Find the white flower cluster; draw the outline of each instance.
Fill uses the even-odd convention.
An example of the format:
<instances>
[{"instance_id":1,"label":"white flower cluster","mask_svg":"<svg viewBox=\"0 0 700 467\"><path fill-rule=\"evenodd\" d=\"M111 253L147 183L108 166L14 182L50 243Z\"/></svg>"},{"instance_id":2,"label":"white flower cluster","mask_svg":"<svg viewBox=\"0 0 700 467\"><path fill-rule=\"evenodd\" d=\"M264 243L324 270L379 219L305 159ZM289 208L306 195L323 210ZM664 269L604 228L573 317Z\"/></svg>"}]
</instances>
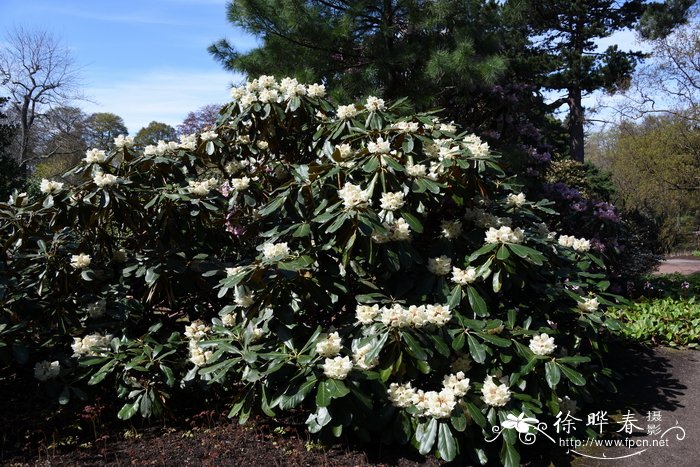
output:
<instances>
[{"instance_id":1,"label":"white flower cluster","mask_svg":"<svg viewBox=\"0 0 700 467\"><path fill-rule=\"evenodd\" d=\"M343 357L337 356L334 358L326 358L324 363L322 366L325 374L328 378L340 380L344 380L352 369L353 367L353 363L348 356Z\"/></svg>"},{"instance_id":2,"label":"white flower cluster","mask_svg":"<svg viewBox=\"0 0 700 467\"><path fill-rule=\"evenodd\" d=\"M38 380L44 382L50 379L52 379L58 376L60 372L61 367L59 362L57 361L50 362L45 360L40 362L36 363L34 367L34 377Z\"/></svg>"},{"instance_id":3,"label":"white flower cluster","mask_svg":"<svg viewBox=\"0 0 700 467\"><path fill-rule=\"evenodd\" d=\"M298 83L296 79L287 77L278 82L273 76L263 75L258 78L248 82L243 86L233 87L231 90L231 97L244 110L256 102L267 103L279 103L290 100L295 97L307 95L313 98L323 97L326 92L324 84L314 84L307 86Z\"/></svg>"},{"instance_id":4,"label":"white flower cluster","mask_svg":"<svg viewBox=\"0 0 700 467\"><path fill-rule=\"evenodd\" d=\"M226 172L230 175L235 175L249 165L249 163L246 159L242 161L232 161L227 163L224 168Z\"/></svg>"},{"instance_id":5,"label":"white flower cluster","mask_svg":"<svg viewBox=\"0 0 700 467\"><path fill-rule=\"evenodd\" d=\"M489 147L488 143L484 142L477 136L472 134L465 137L463 140L462 146L468 149L474 157L484 157L488 155L489 151Z\"/></svg>"},{"instance_id":6,"label":"white flower cluster","mask_svg":"<svg viewBox=\"0 0 700 467\"><path fill-rule=\"evenodd\" d=\"M448 159L454 159L461 153L461 149L453 139L449 138L434 139L434 142L429 144L425 147L426 154L433 158L437 158L441 161Z\"/></svg>"},{"instance_id":7,"label":"white flower cluster","mask_svg":"<svg viewBox=\"0 0 700 467\"><path fill-rule=\"evenodd\" d=\"M560 235L558 241L559 245L566 247L571 248L579 252L584 252L589 251L591 246L590 241L583 238L575 238L574 236Z\"/></svg>"},{"instance_id":8,"label":"white flower cluster","mask_svg":"<svg viewBox=\"0 0 700 467\"><path fill-rule=\"evenodd\" d=\"M490 244L499 243L506 243L519 244L523 242L525 238L525 235L523 230L519 228L513 229L508 226L502 226L498 229L490 227L485 236L485 242Z\"/></svg>"},{"instance_id":9,"label":"white flower cluster","mask_svg":"<svg viewBox=\"0 0 700 467\"><path fill-rule=\"evenodd\" d=\"M211 131L205 131L200 134L200 137L203 142L207 142L215 140L218 136L218 134L214 131L209 130Z\"/></svg>"},{"instance_id":10,"label":"white flower cluster","mask_svg":"<svg viewBox=\"0 0 700 467\"><path fill-rule=\"evenodd\" d=\"M376 243L386 243L392 241L405 241L411 239L411 232L410 227L406 221L402 218L400 218L391 223L382 223L383 227L389 232L385 235L377 234L376 233L372 236L372 240Z\"/></svg>"},{"instance_id":11,"label":"white flower cluster","mask_svg":"<svg viewBox=\"0 0 700 467\"><path fill-rule=\"evenodd\" d=\"M452 269L451 263L451 259L443 254L442 256L434 258L429 258L427 267L429 271L433 274L442 276L450 273Z\"/></svg>"},{"instance_id":12,"label":"white flower cluster","mask_svg":"<svg viewBox=\"0 0 700 467\"><path fill-rule=\"evenodd\" d=\"M229 181L229 185L238 192L244 191L249 188L250 181L249 177L244 176L240 178L233 178Z\"/></svg>"},{"instance_id":13,"label":"white flower cluster","mask_svg":"<svg viewBox=\"0 0 700 467\"><path fill-rule=\"evenodd\" d=\"M368 152L372 154L387 154L391 152L391 146L390 141L386 140L385 141L382 137L378 137L376 141L370 142L367 145Z\"/></svg>"},{"instance_id":14,"label":"white flower cluster","mask_svg":"<svg viewBox=\"0 0 700 467\"><path fill-rule=\"evenodd\" d=\"M96 149L98 148L94 148L86 151L86 155L83 161L88 164L99 163L103 163L106 159L106 154L104 150Z\"/></svg>"},{"instance_id":15,"label":"white flower cluster","mask_svg":"<svg viewBox=\"0 0 700 467\"><path fill-rule=\"evenodd\" d=\"M201 320L197 320L186 326L184 334L189 340L188 347L190 355L190 361L199 367L203 366L210 362L213 354L212 350L205 350L197 344L206 337L211 328L203 323Z\"/></svg>"},{"instance_id":16,"label":"white flower cluster","mask_svg":"<svg viewBox=\"0 0 700 467\"><path fill-rule=\"evenodd\" d=\"M519 193L517 194L511 193L507 195L506 203L507 205L516 207L520 207L524 205L526 201L526 197L525 197L524 193Z\"/></svg>"},{"instance_id":17,"label":"white flower cluster","mask_svg":"<svg viewBox=\"0 0 700 467\"><path fill-rule=\"evenodd\" d=\"M404 204L404 192L384 192L381 197L380 204L381 209L388 211L394 211L400 209Z\"/></svg>"},{"instance_id":18,"label":"white flower cluster","mask_svg":"<svg viewBox=\"0 0 700 467\"><path fill-rule=\"evenodd\" d=\"M392 124L391 128L403 133L414 133L418 132L420 128L420 124L417 122L412 122L400 121Z\"/></svg>"},{"instance_id":19,"label":"white flower cluster","mask_svg":"<svg viewBox=\"0 0 700 467\"><path fill-rule=\"evenodd\" d=\"M371 349L372 345L368 343L363 346L358 348L353 354L353 361L356 367L362 370L368 370L374 367L378 364L378 360L376 358L369 362L366 361L366 357Z\"/></svg>"},{"instance_id":20,"label":"white flower cluster","mask_svg":"<svg viewBox=\"0 0 700 467\"><path fill-rule=\"evenodd\" d=\"M357 109L354 104L349 105L342 105L338 107L337 112L337 117L342 120L345 120L353 118L359 113Z\"/></svg>"},{"instance_id":21,"label":"white flower cluster","mask_svg":"<svg viewBox=\"0 0 700 467\"><path fill-rule=\"evenodd\" d=\"M554 338L545 333L541 333L540 335L536 335L530 340L529 347L535 355L544 356L549 355L554 352L555 348L558 346L554 344Z\"/></svg>"},{"instance_id":22,"label":"white flower cluster","mask_svg":"<svg viewBox=\"0 0 700 467\"><path fill-rule=\"evenodd\" d=\"M64 183L59 182L46 179L42 179L40 185L40 192L47 194L55 194L59 192L63 189Z\"/></svg>"},{"instance_id":23,"label":"white flower cluster","mask_svg":"<svg viewBox=\"0 0 700 467\"><path fill-rule=\"evenodd\" d=\"M367 305L358 305L356 309L356 317L358 322L365 325L372 324L376 319L388 327L414 327L419 328L431 324L438 326L444 326L452 317L450 309L447 305L412 305L406 308L399 304L395 304L389 307L386 306L380 307L376 304L371 306Z\"/></svg>"},{"instance_id":24,"label":"white flower cluster","mask_svg":"<svg viewBox=\"0 0 700 467\"><path fill-rule=\"evenodd\" d=\"M204 196L208 194L212 189L218 185L218 181L214 178L209 179L200 181L193 180L189 180L187 190L191 194L197 196Z\"/></svg>"},{"instance_id":25,"label":"white flower cluster","mask_svg":"<svg viewBox=\"0 0 700 467\"><path fill-rule=\"evenodd\" d=\"M443 220L441 223L442 232L442 236L448 239L458 238L461 234L463 230L463 226L461 221L455 220Z\"/></svg>"},{"instance_id":26,"label":"white flower cluster","mask_svg":"<svg viewBox=\"0 0 700 467\"><path fill-rule=\"evenodd\" d=\"M75 269L82 269L87 268L91 262L91 258L88 254L81 253L77 255L72 255L70 265Z\"/></svg>"},{"instance_id":27,"label":"white flower cluster","mask_svg":"<svg viewBox=\"0 0 700 467\"><path fill-rule=\"evenodd\" d=\"M365 107L369 112L374 112L385 109L385 102L383 99L373 96L369 96L366 101Z\"/></svg>"},{"instance_id":28,"label":"white flower cluster","mask_svg":"<svg viewBox=\"0 0 700 467\"><path fill-rule=\"evenodd\" d=\"M113 337L110 333L104 336L98 333L93 333L81 338L75 337L72 345L73 355L74 357L102 355L103 351L108 348Z\"/></svg>"},{"instance_id":29,"label":"white flower cluster","mask_svg":"<svg viewBox=\"0 0 700 467\"><path fill-rule=\"evenodd\" d=\"M287 242L277 243L272 243L268 242L263 245L263 259L267 261L280 261L290 256L290 251Z\"/></svg>"},{"instance_id":30,"label":"white flower cluster","mask_svg":"<svg viewBox=\"0 0 700 467\"><path fill-rule=\"evenodd\" d=\"M118 176L111 174L105 174L101 172L96 172L93 177L93 181L98 187L102 188L116 184L118 181Z\"/></svg>"},{"instance_id":31,"label":"white flower cluster","mask_svg":"<svg viewBox=\"0 0 700 467\"><path fill-rule=\"evenodd\" d=\"M339 195L343 202L345 209L352 209L359 208L369 204L370 193L365 190L362 190L358 185L354 185L350 183L346 183L338 192Z\"/></svg>"},{"instance_id":32,"label":"white flower cluster","mask_svg":"<svg viewBox=\"0 0 700 467\"><path fill-rule=\"evenodd\" d=\"M230 327L235 326L236 322L236 314L234 313L228 313L221 316L221 318L222 324L227 327Z\"/></svg>"},{"instance_id":33,"label":"white flower cluster","mask_svg":"<svg viewBox=\"0 0 700 467\"><path fill-rule=\"evenodd\" d=\"M444 123L440 123L438 127L438 130L442 132L453 133L457 132L457 128L453 121L448 124Z\"/></svg>"},{"instance_id":34,"label":"white flower cluster","mask_svg":"<svg viewBox=\"0 0 700 467\"><path fill-rule=\"evenodd\" d=\"M206 325L200 320L196 320L190 324L185 326L185 330L184 334L188 339L197 341L201 340L205 338L207 334L211 329L210 327Z\"/></svg>"},{"instance_id":35,"label":"white flower cluster","mask_svg":"<svg viewBox=\"0 0 700 467\"><path fill-rule=\"evenodd\" d=\"M443 380L443 389L439 391L425 391L418 389L412 388L410 382L400 386L396 383L392 383L387 391L388 396L393 405L403 408L410 407L415 407L417 411L416 415L430 417L438 419L450 417L452 412L458 401L458 398L465 396L470 388L470 380L466 378L463 372L458 373L445 376Z\"/></svg>"},{"instance_id":36,"label":"white flower cluster","mask_svg":"<svg viewBox=\"0 0 700 467\"><path fill-rule=\"evenodd\" d=\"M472 267L468 267L467 269L461 269L456 267L452 267L452 281L459 285L467 285L474 282L477 278L476 269Z\"/></svg>"},{"instance_id":37,"label":"white flower cluster","mask_svg":"<svg viewBox=\"0 0 700 467\"><path fill-rule=\"evenodd\" d=\"M416 164L408 163L405 168L407 174L412 177L425 177L427 173L427 167L422 164Z\"/></svg>"},{"instance_id":38,"label":"white flower cluster","mask_svg":"<svg viewBox=\"0 0 700 467\"><path fill-rule=\"evenodd\" d=\"M333 332L317 343L315 348L317 353L322 357L333 357L337 355L342 348L342 344L341 339L338 332Z\"/></svg>"},{"instance_id":39,"label":"white flower cluster","mask_svg":"<svg viewBox=\"0 0 700 467\"><path fill-rule=\"evenodd\" d=\"M582 311L587 312L593 312L599 309L599 305L598 299L594 297L595 298L583 299L583 301L578 303L577 307Z\"/></svg>"},{"instance_id":40,"label":"white flower cluster","mask_svg":"<svg viewBox=\"0 0 700 467\"><path fill-rule=\"evenodd\" d=\"M189 150L195 150L197 146L197 134L191 134L189 135L181 135L179 138L180 141L179 146L180 149Z\"/></svg>"},{"instance_id":41,"label":"white flower cluster","mask_svg":"<svg viewBox=\"0 0 700 467\"><path fill-rule=\"evenodd\" d=\"M133 137L124 135L120 135L114 138L114 144L115 148L119 149L123 149L133 147L135 143Z\"/></svg>"},{"instance_id":42,"label":"white flower cluster","mask_svg":"<svg viewBox=\"0 0 700 467\"><path fill-rule=\"evenodd\" d=\"M247 308L251 306L255 303L254 294L247 292L244 287L240 286L236 286L234 294L234 301L236 305L242 307Z\"/></svg>"},{"instance_id":43,"label":"white flower cluster","mask_svg":"<svg viewBox=\"0 0 700 467\"><path fill-rule=\"evenodd\" d=\"M493 376L487 376L485 380L481 391L482 393L482 398L486 404L497 407L501 407L507 404L511 396L511 392L505 384L496 385L493 381Z\"/></svg>"}]
</instances>

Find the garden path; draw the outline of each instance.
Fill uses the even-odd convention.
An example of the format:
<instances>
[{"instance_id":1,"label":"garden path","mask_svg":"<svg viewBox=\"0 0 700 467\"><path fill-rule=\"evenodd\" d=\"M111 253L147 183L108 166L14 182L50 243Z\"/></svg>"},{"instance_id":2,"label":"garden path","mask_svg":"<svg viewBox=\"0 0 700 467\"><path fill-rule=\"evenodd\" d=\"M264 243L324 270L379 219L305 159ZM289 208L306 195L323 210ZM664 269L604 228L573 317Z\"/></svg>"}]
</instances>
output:
<instances>
[{"instance_id":1,"label":"garden path","mask_svg":"<svg viewBox=\"0 0 700 467\"><path fill-rule=\"evenodd\" d=\"M672 258L668 258L662 262L657 269L656 273L661 274L677 273L686 274L691 274L696 272L700 272L700 259L692 257L674 257Z\"/></svg>"},{"instance_id":2,"label":"garden path","mask_svg":"<svg viewBox=\"0 0 700 467\"><path fill-rule=\"evenodd\" d=\"M697 467L700 463L700 352L692 350L680 350L660 347L654 349L638 348L634 349L626 348L612 352L614 359L613 367L624 376L617 396L609 401L609 413L619 412L624 415L630 411L635 419L634 424L640 429L634 429L632 434L616 433L623 425L620 417L613 417L617 420L610 429L610 433L601 437L603 441L612 439L616 436L639 443L641 447L600 447L580 449L586 457L575 457L573 465L577 467L650 467L654 466L675 467ZM674 428L664 435L665 431L676 425L682 429ZM649 434L658 430L650 425L660 428L660 433ZM648 443L649 447L643 447L643 443ZM588 415L582 415L584 422ZM684 439L677 439L677 435Z\"/></svg>"}]
</instances>

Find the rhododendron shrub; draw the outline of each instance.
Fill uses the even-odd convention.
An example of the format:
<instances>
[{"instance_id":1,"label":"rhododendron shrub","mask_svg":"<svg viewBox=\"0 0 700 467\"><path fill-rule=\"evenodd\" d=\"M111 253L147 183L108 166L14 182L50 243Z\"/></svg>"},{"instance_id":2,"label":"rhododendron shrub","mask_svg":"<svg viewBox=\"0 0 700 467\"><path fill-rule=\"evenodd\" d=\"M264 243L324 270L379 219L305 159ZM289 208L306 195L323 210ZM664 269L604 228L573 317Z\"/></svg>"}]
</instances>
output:
<instances>
[{"instance_id":1,"label":"rhododendron shrub","mask_svg":"<svg viewBox=\"0 0 700 467\"><path fill-rule=\"evenodd\" d=\"M18 195L0 207L4 254L2 304L6 323L24 323L4 337L23 352L28 375L34 367L42 384L60 384L79 395L81 386L115 388L124 401L120 418L161 413L170 395L179 391L203 392L231 401L230 415L244 422L254 413L274 416L303 409L309 432L335 437L348 433L360 439L413 445L420 452L451 460L459 456L518 464L517 436L508 435L491 444L492 430L510 415L550 420L564 407L562 401L586 401L608 379L600 361L602 331L618 324L603 315L602 306L611 305L605 277L587 270L600 260L592 253L589 242L571 232L550 232L540 216L552 214L550 203L513 190L486 142L430 115L397 116L394 105L372 97L361 103L338 106L324 98L324 87L264 76L232 90L233 102L223 108L218 125L208 132L136 150L124 142L111 153L91 151L71 175L86 180L75 187L48 183L41 199Z\"/></svg>"}]
</instances>

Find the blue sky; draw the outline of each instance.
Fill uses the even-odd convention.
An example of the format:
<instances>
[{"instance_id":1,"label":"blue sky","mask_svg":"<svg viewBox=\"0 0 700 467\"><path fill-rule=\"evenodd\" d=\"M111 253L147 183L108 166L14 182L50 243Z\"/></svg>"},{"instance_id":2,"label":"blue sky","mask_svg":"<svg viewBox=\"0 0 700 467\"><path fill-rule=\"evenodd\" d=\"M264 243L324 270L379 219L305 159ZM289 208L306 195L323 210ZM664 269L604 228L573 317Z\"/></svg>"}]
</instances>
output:
<instances>
[{"instance_id":1,"label":"blue sky","mask_svg":"<svg viewBox=\"0 0 700 467\"><path fill-rule=\"evenodd\" d=\"M226 0L0 0L0 37L15 26L46 30L54 34L72 53L82 75L84 94L93 102L78 102L77 106L88 112L111 112L123 117L131 135L154 119L174 126L182 122L186 114L207 104L226 102L229 98L228 87L242 78L226 71L205 51L212 42L225 37L245 51L254 46L256 41L226 21Z\"/></svg>"}]
</instances>

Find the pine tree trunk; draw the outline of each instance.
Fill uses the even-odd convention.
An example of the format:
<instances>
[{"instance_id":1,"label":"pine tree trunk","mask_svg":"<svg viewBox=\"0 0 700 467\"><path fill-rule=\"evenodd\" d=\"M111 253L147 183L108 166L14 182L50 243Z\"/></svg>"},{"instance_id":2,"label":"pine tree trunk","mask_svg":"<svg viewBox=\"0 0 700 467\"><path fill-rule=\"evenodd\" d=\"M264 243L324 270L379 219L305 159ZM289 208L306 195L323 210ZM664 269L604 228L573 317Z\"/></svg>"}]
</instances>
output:
<instances>
[{"instance_id":1,"label":"pine tree trunk","mask_svg":"<svg viewBox=\"0 0 700 467\"><path fill-rule=\"evenodd\" d=\"M584 118L582 104L582 93L580 89L569 89L568 103L569 105L569 127L570 149L570 155L573 160L584 163Z\"/></svg>"}]
</instances>

